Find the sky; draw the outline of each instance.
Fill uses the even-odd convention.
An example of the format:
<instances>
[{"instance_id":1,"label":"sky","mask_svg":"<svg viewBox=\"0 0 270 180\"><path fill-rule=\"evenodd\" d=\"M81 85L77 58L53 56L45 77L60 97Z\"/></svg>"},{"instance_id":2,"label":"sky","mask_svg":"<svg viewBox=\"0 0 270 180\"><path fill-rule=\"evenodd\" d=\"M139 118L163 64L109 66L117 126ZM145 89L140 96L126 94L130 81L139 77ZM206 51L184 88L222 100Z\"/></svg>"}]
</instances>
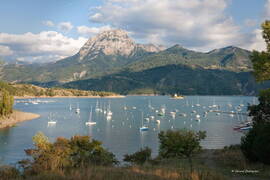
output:
<instances>
[{"instance_id":1,"label":"sky","mask_svg":"<svg viewBox=\"0 0 270 180\"><path fill-rule=\"evenodd\" d=\"M159 45L164 45L168 47L178 44L189 49L205 52L228 46L236 46L250 50L257 50L261 51L265 49L265 44L261 36L261 31L260 24L265 20L270 18L270 0L45 0L1 0L0 13L0 59L39 62L48 62L55 61L76 54L88 39L105 30L116 29L116 28L126 30L133 39L139 43L151 43Z\"/></svg>"}]
</instances>

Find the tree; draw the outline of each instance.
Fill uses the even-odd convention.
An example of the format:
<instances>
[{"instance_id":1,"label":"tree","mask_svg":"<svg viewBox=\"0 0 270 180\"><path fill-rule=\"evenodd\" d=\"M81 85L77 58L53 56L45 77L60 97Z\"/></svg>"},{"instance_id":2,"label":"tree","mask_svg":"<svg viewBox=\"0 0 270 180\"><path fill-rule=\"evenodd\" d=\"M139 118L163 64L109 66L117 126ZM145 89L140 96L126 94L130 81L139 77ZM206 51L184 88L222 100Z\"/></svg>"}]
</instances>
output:
<instances>
[{"instance_id":1,"label":"tree","mask_svg":"<svg viewBox=\"0 0 270 180\"><path fill-rule=\"evenodd\" d=\"M13 96L11 96L7 90L1 90L0 95L0 116L6 116L12 113L13 111L13 103L14 101Z\"/></svg>"},{"instance_id":2,"label":"tree","mask_svg":"<svg viewBox=\"0 0 270 180\"><path fill-rule=\"evenodd\" d=\"M195 154L200 152L202 148L200 145L200 141L206 137L206 132L204 132L200 131L196 133L190 130L184 129L182 130L173 131L169 130L165 132L164 131L160 132L158 136L159 136L160 145L159 150L159 156L163 158L188 158L190 165L191 171L193 171L192 160L192 158Z\"/></svg>"},{"instance_id":3,"label":"tree","mask_svg":"<svg viewBox=\"0 0 270 180\"><path fill-rule=\"evenodd\" d=\"M133 153L135 154L127 155L129 154L124 155L124 159L123 160L127 162L129 162L133 164L143 165L143 164L151 159L151 152L152 152L150 148L148 147L143 148L145 149L140 149L140 151Z\"/></svg>"},{"instance_id":4,"label":"tree","mask_svg":"<svg viewBox=\"0 0 270 180\"><path fill-rule=\"evenodd\" d=\"M269 131L270 125L270 89L265 89L260 92L259 97L259 104L257 105L249 106L249 116L251 116L253 121L253 127L241 140L241 149L246 158L252 161L258 161L262 162L266 164L270 164L270 153L269 155L270 147L270 135ZM265 21L262 25L263 33L263 37L265 40L267 47L267 51L260 52L256 51L253 51L251 58L253 65L254 71L253 73L257 81L260 82L270 80L270 21Z\"/></svg>"},{"instance_id":5,"label":"tree","mask_svg":"<svg viewBox=\"0 0 270 180\"><path fill-rule=\"evenodd\" d=\"M110 166L118 163L114 155L106 150L101 146L102 143L93 139L88 136L73 136L70 140L62 137L57 138L54 143L49 142L48 138L42 133L37 133L33 138L33 140L35 147L34 149L29 149L25 150L26 154L31 157L32 160L24 160L20 162L21 165L24 169L26 174L35 174L40 173L46 171L51 171L64 170L75 167L78 168L94 165Z\"/></svg>"}]
</instances>

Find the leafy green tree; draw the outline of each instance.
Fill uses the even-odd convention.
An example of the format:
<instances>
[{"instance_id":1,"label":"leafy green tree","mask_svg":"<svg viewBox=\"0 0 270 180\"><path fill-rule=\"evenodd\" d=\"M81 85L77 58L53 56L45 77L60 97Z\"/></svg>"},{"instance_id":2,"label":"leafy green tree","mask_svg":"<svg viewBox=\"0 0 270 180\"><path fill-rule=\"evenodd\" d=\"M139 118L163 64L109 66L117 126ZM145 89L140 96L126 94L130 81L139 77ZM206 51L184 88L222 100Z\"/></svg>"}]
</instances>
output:
<instances>
[{"instance_id":1,"label":"leafy green tree","mask_svg":"<svg viewBox=\"0 0 270 180\"><path fill-rule=\"evenodd\" d=\"M0 116L6 116L12 113L13 111L13 103L14 101L13 96L11 96L7 90L1 90L0 95Z\"/></svg>"},{"instance_id":2,"label":"leafy green tree","mask_svg":"<svg viewBox=\"0 0 270 180\"><path fill-rule=\"evenodd\" d=\"M93 165L97 165L108 166L113 165L118 163L114 155L106 150L101 146L102 143L93 139L93 140L88 136L73 136L70 140L62 137L57 138L54 143L49 142L48 138L42 133L37 133L33 138L33 140L35 147L34 149L29 149L25 150L26 154L31 157L32 160L24 160L20 162L21 166L24 168L26 174L34 174L41 173L46 171L50 171L65 170L70 168L74 168L87 167Z\"/></svg>"},{"instance_id":3,"label":"leafy green tree","mask_svg":"<svg viewBox=\"0 0 270 180\"><path fill-rule=\"evenodd\" d=\"M150 160L151 160L151 152L152 152L150 148L148 147L143 148L145 149L140 149L140 151L133 153L135 154L127 155L129 154L124 155L124 159L123 160L127 162L129 162L133 164L136 164L141 165Z\"/></svg>"},{"instance_id":4,"label":"leafy green tree","mask_svg":"<svg viewBox=\"0 0 270 180\"><path fill-rule=\"evenodd\" d=\"M252 118L253 122L253 128L242 138L241 143L241 149L246 158L252 161L258 161L262 162L266 164L270 164L270 130L269 132L270 124L270 89L265 89L260 92L259 97L259 105L254 105L249 107L249 114ZM251 57L254 69L253 73L257 81L260 82L270 80L270 21L265 21L262 25L263 33L263 37L265 40L267 47L267 51L260 52L254 51Z\"/></svg>"},{"instance_id":5,"label":"leafy green tree","mask_svg":"<svg viewBox=\"0 0 270 180\"><path fill-rule=\"evenodd\" d=\"M164 131L160 132L158 136L159 136L160 145L159 150L159 156L163 158L188 158L190 165L191 171L193 171L192 157L196 154L200 152L202 148L200 145L200 141L206 137L206 132L199 131L197 133L193 131L185 129L181 130L174 131L170 130L169 130L165 132Z\"/></svg>"}]
</instances>

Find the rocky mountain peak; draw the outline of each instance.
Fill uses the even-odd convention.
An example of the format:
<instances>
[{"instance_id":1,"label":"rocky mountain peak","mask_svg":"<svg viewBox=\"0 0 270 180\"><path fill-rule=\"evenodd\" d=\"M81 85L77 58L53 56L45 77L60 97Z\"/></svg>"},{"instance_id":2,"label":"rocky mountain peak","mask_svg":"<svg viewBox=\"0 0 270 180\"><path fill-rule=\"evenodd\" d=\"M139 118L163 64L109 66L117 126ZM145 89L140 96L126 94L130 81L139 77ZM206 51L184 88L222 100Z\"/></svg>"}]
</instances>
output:
<instances>
[{"instance_id":1,"label":"rocky mountain peak","mask_svg":"<svg viewBox=\"0 0 270 180\"><path fill-rule=\"evenodd\" d=\"M135 50L139 48L140 48L147 52L158 52L165 49L165 48L160 46L156 46L152 44L147 45L141 44L136 44L134 40L129 37L127 32L123 30L119 29L113 29L115 30L110 30L104 31L97 35L89 39L84 46L80 49L79 53L80 59L81 60L88 56L90 58L94 58L101 53L105 54L106 55L118 55L127 57L133 55Z\"/></svg>"},{"instance_id":2,"label":"rocky mountain peak","mask_svg":"<svg viewBox=\"0 0 270 180\"><path fill-rule=\"evenodd\" d=\"M95 57L96 56L100 53L102 53L106 55L114 55L129 56L133 51L136 45L134 41L128 36L127 32L120 30L116 29L118 30L111 30L105 31L101 33L96 36L89 39L79 52L80 58L81 59L82 59L87 56Z\"/></svg>"}]
</instances>

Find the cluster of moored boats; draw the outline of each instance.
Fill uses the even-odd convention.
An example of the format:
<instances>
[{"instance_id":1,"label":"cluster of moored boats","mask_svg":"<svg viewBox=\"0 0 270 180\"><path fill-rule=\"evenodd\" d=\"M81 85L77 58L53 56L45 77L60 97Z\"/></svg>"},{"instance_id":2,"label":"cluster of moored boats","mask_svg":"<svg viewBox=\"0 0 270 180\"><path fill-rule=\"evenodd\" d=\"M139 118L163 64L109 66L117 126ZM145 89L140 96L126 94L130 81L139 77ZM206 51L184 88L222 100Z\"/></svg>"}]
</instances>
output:
<instances>
[{"instance_id":1,"label":"cluster of moored boats","mask_svg":"<svg viewBox=\"0 0 270 180\"><path fill-rule=\"evenodd\" d=\"M50 100L46 100L34 99L30 99L28 100L16 100L15 103L24 103L25 105L34 104L32 105L43 104L52 103L56 101Z\"/></svg>"},{"instance_id":2,"label":"cluster of moored boats","mask_svg":"<svg viewBox=\"0 0 270 180\"><path fill-rule=\"evenodd\" d=\"M148 115L145 118L142 111L141 125L139 129L141 131L148 131L149 129L148 124L150 121L159 125L165 115L169 116L173 119L175 119L177 115L181 117L190 117L191 122L193 120L200 122L204 118L206 120L208 113L214 113L218 116L220 116L222 112L228 114L232 117L237 116L237 117L248 114L241 112L244 105L243 103L233 107L233 105L229 103L227 105L230 110L226 112L220 110L220 106L215 104L207 106L202 105L199 103L190 105L186 99L186 106L192 107L190 113L185 112L181 112L177 109L173 110L175 111L166 112L166 106L162 105L161 107L156 109L149 102L148 109L149 107L152 113L153 111L152 115ZM96 113L106 116L104 117L108 120L111 120L113 115L110 105L112 103L100 105L98 101L96 103L96 107L94 108L91 106L89 114L89 118L85 125L88 126L96 125L98 123L92 120L93 108ZM248 121L239 120L240 124L233 127L233 129L239 131L244 131L252 129L252 121L248 120ZM45 100L42 101L38 99L36 100L17 100L16 103L29 103L33 104L46 103L54 102L55 101ZM80 108L78 102L76 107L72 107L70 104L69 109L77 114L80 114ZM58 122L54 120L52 113L50 114L48 124L49 125L54 125ZM126 104L123 108L125 111L130 110L135 110L138 108L135 106L127 107ZM186 124L185 120L183 124ZM192 124L189 125L192 126Z\"/></svg>"},{"instance_id":3,"label":"cluster of moored boats","mask_svg":"<svg viewBox=\"0 0 270 180\"><path fill-rule=\"evenodd\" d=\"M251 121L248 121L241 123L233 128L234 130L239 131L244 131L252 129L253 125L253 122Z\"/></svg>"}]
</instances>

